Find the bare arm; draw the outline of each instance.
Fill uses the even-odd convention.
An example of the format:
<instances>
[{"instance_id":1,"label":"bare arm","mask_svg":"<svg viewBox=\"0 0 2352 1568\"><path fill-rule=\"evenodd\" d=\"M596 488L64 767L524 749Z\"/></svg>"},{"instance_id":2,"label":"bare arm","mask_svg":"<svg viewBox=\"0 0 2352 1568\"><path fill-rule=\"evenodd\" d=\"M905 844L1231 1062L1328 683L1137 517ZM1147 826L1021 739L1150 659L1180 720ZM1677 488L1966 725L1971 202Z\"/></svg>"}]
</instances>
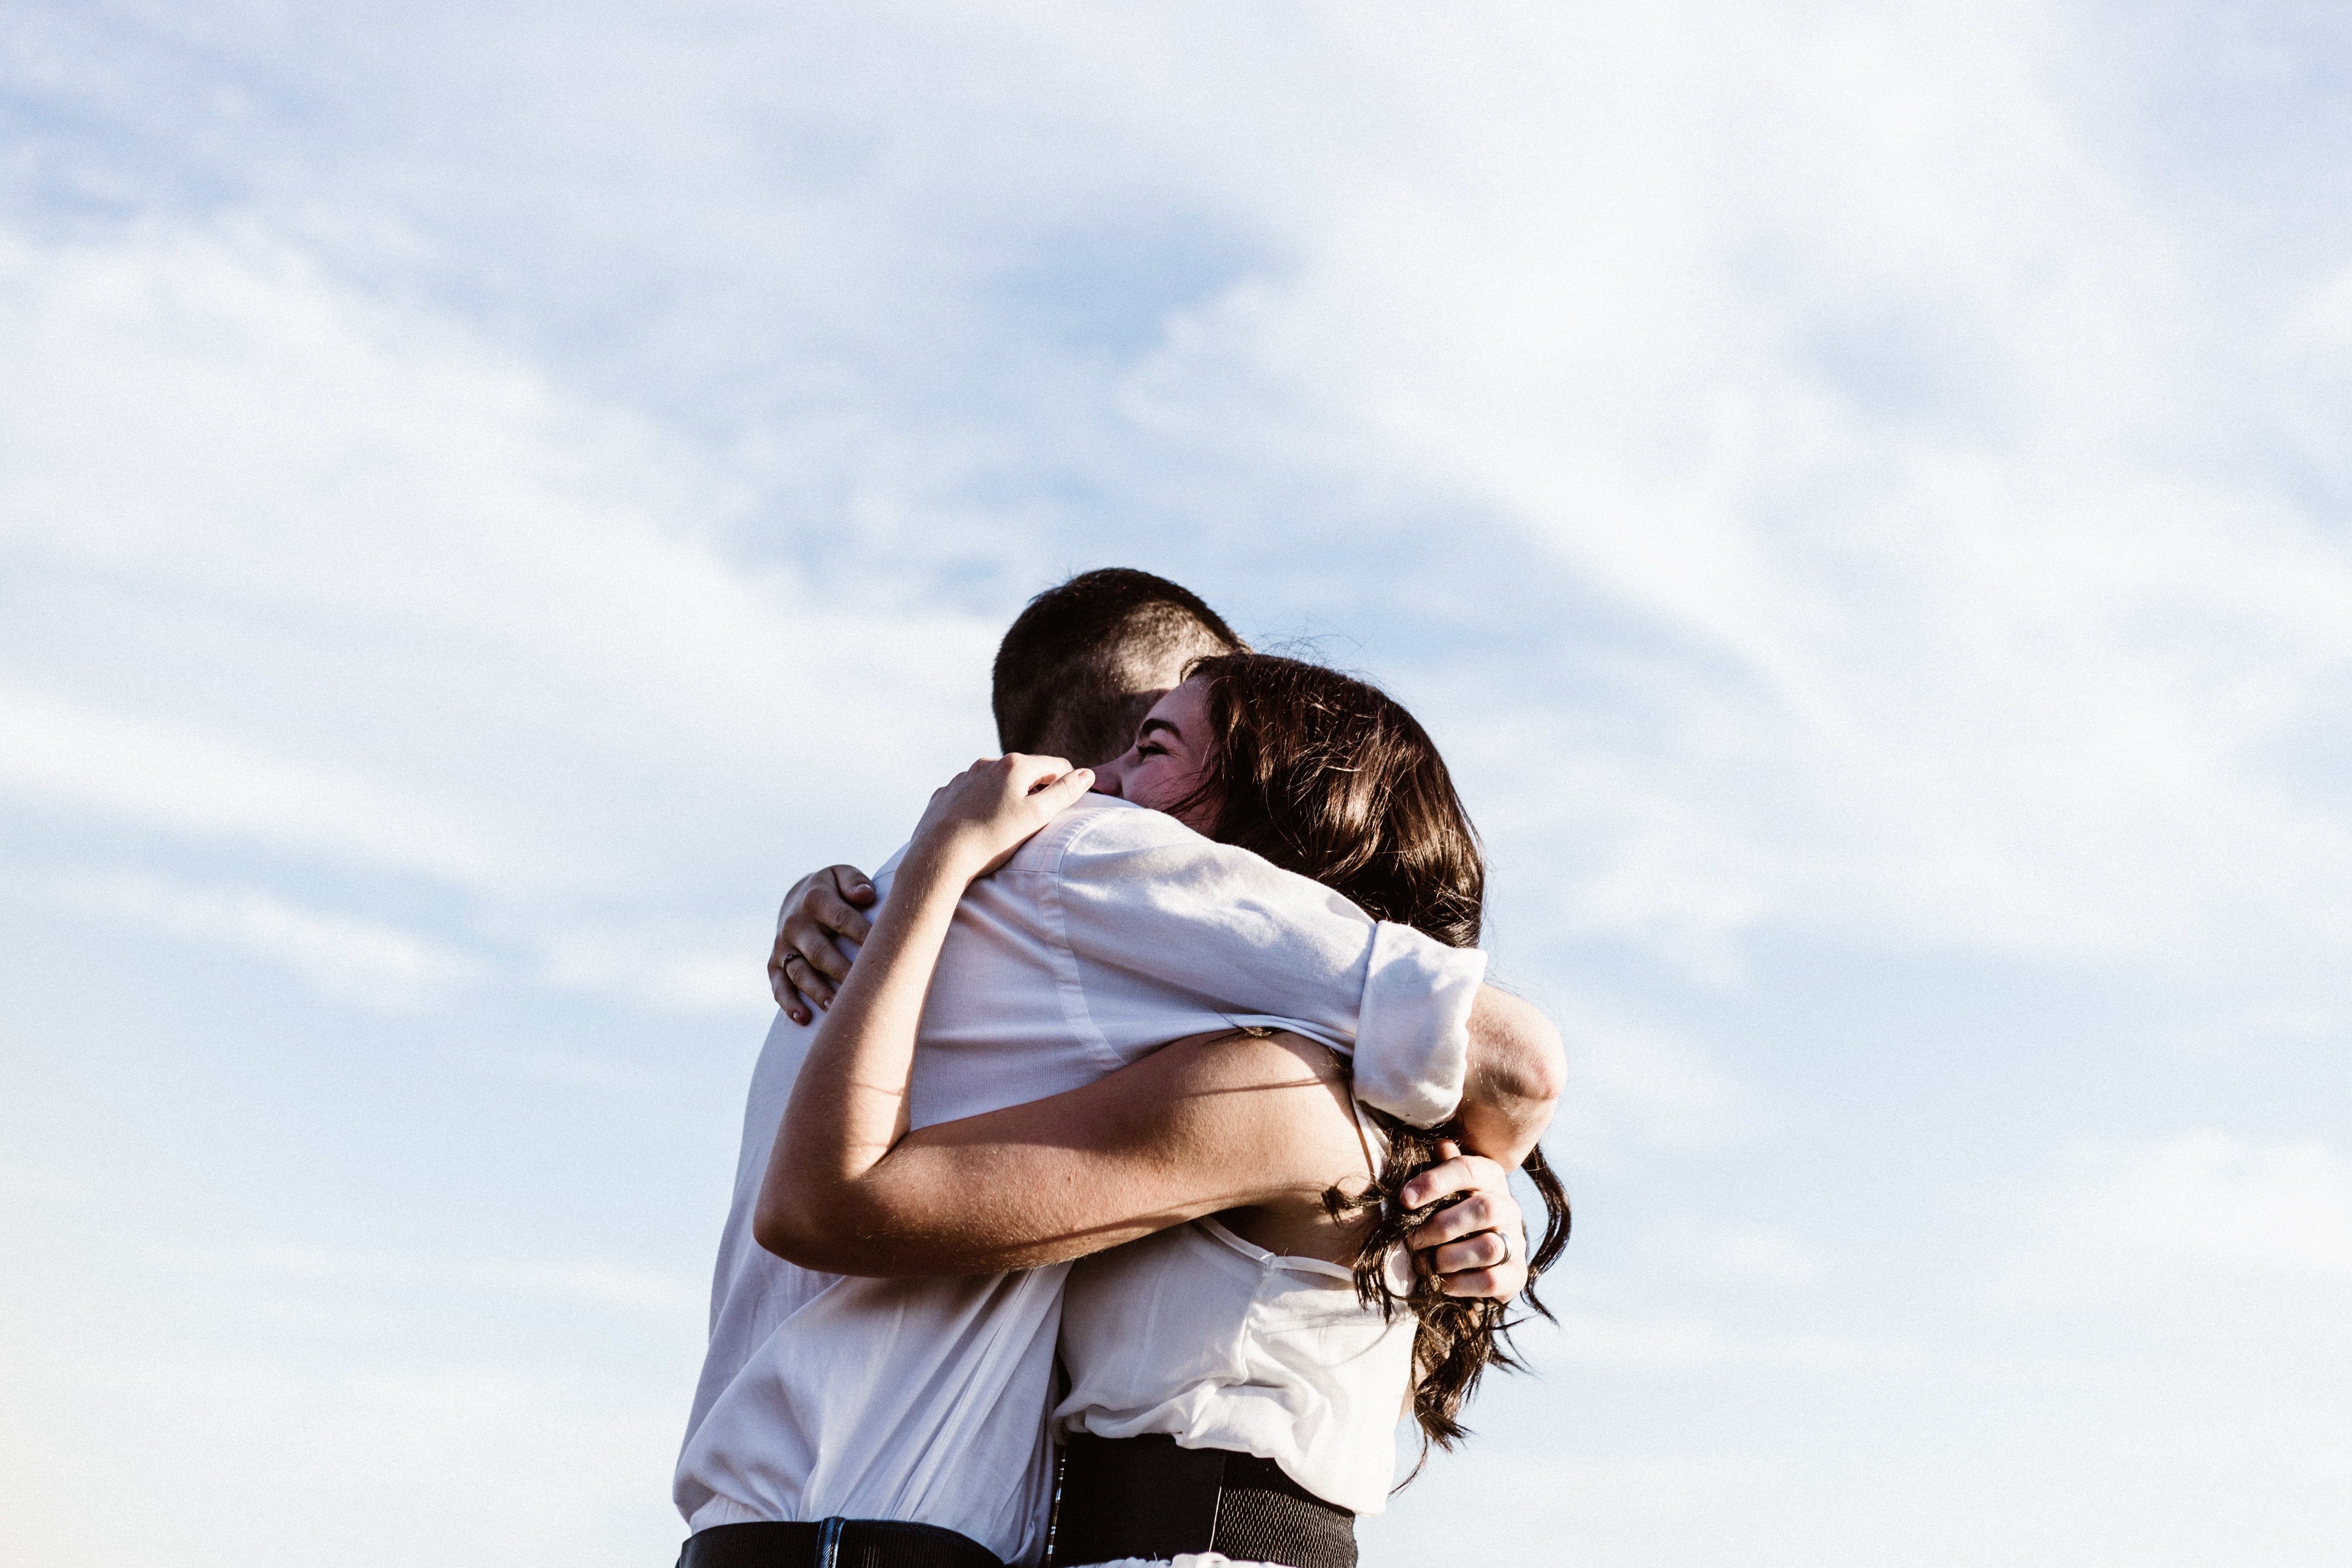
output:
<instances>
[{"instance_id":1,"label":"bare arm","mask_svg":"<svg viewBox=\"0 0 2352 1568\"><path fill-rule=\"evenodd\" d=\"M1525 1001L1487 984L1479 990L1470 1016L1467 1070L1459 1117L1467 1148L1513 1169L1523 1163L1549 1124L1565 1088L1565 1057L1558 1030L1541 1012Z\"/></svg>"},{"instance_id":2,"label":"bare arm","mask_svg":"<svg viewBox=\"0 0 2352 1568\"><path fill-rule=\"evenodd\" d=\"M807 1268L868 1277L913 1277L1024 1268L1086 1256L1210 1213L1246 1230L1250 1215L1289 1228L1289 1237L1255 1230L1250 1237L1271 1249L1344 1259L1352 1255L1354 1226L1335 1225L1322 1210L1322 1193L1336 1184L1355 1190L1366 1173L1344 1075L1327 1048L1296 1035L1219 1034L1176 1042L1097 1082L1044 1100L914 1131L846 1190L792 1181L789 1162L773 1163L755 1215L755 1234L765 1247ZM1413 1208L1451 1193L1463 1194L1408 1240L1448 1295L1510 1299L1528 1283L1526 1226L1500 1164L1460 1153L1413 1181L1404 1196Z\"/></svg>"},{"instance_id":3,"label":"bare arm","mask_svg":"<svg viewBox=\"0 0 2352 1568\"><path fill-rule=\"evenodd\" d=\"M909 1082L917 1030L929 984L958 901L969 882L1003 864L1017 847L1086 790L1092 774L1053 760L1015 755L980 763L934 794L904 858L891 897L804 1058L771 1158L753 1233L772 1250L771 1200L790 1213L803 1207L820 1210L848 1201L908 1130Z\"/></svg>"},{"instance_id":4,"label":"bare arm","mask_svg":"<svg viewBox=\"0 0 2352 1568\"><path fill-rule=\"evenodd\" d=\"M1272 1205L1315 1209L1325 1188L1351 1175L1360 1186L1367 1174L1345 1100L1345 1078L1324 1047L1297 1037L1224 1035L1180 1041L1099 1081L1044 1100L928 1128L909 1135L848 1181L833 1179L780 1140L754 1218L761 1244L801 1265L834 1272L887 1277L970 1273L1033 1267L1087 1255L1207 1214ZM846 990L824 1026L836 1029L849 1003Z\"/></svg>"}]
</instances>

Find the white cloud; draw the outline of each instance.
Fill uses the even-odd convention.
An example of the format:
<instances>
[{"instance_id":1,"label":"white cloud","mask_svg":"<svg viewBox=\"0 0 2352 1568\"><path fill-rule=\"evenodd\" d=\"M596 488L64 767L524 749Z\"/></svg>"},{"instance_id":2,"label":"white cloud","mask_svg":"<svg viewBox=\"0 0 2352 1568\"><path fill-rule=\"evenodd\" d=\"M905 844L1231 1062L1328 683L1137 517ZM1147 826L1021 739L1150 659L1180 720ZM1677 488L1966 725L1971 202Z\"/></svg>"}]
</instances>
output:
<instances>
[{"instance_id":1,"label":"white cloud","mask_svg":"<svg viewBox=\"0 0 2352 1568\"><path fill-rule=\"evenodd\" d=\"M623 997L651 1008L766 1018L776 1010L762 965L774 931L772 921L753 917L737 921L647 923L624 928L579 928L540 933L530 940L542 951L542 978L552 986Z\"/></svg>"},{"instance_id":2,"label":"white cloud","mask_svg":"<svg viewBox=\"0 0 2352 1568\"><path fill-rule=\"evenodd\" d=\"M466 1282L629 1311L701 1327L709 1307L708 1283L603 1263L535 1263L504 1262L470 1265L457 1275Z\"/></svg>"},{"instance_id":3,"label":"white cloud","mask_svg":"<svg viewBox=\"0 0 2352 1568\"><path fill-rule=\"evenodd\" d=\"M782 571L730 562L718 542L742 506L709 457L639 418L574 397L436 313L373 299L326 276L294 251L256 236L154 228L100 242L0 243L0 326L18 347L0 395L0 447L12 468L0 544L43 598L5 647L26 743L0 782L43 802L363 864L394 863L504 904L726 878L744 858L736 826L764 817L781 836L828 797L823 753L849 745L885 774L987 730L982 686L992 626L952 611L903 610L877 626L860 605L819 599Z\"/></svg>"},{"instance_id":4,"label":"white cloud","mask_svg":"<svg viewBox=\"0 0 2352 1568\"><path fill-rule=\"evenodd\" d=\"M1629 1020L1580 995L1564 1002L1547 996L1545 1005L1563 1033L1570 1083L1550 1140L1561 1157L1577 1163L1612 1162L1631 1149L1696 1150L1732 1142L1762 1125L1762 1107L1754 1093L1744 1090L1698 1050L1666 1032Z\"/></svg>"},{"instance_id":5,"label":"white cloud","mask_svg":"<svg viewBox=\"0 0 2352 1568\"><path fill-rule=\"evenodd\" d=\"M488 821L483 803L433 796L412 783L274 757L168 717L115 717L77 703L0 689L0 722L11 742L0 755L0 785L21 799L74 815L97 814L205 837L227 837L468 880L544 876L548 869Z\"/></svg>"},{"instance_id":6,"label":"white cloud","mask_svg":"<svg viewBox=\"0 0 2352 1568\"><path fill-rule=\"evenodd\" d=\"M1722 1226L1686 1219L1660 1226L1652 1237L1651 1247L1664 1265L1677 1273L1704 1281L1790 1289L1814 1285L1829 1272L1830 1263L1819 1249L1782 1227L1760 1225Z\"/></svg>"},{"instance_id":7,"label":"white cloud","mask_svg":"<svg viewBox=\"0 0 2352 1568\"><path fill-rule=\"evenodd\" d=\"M1521 1337L1550 1364L1675 1375L1729 1367L1888 1365L1916 1360L1916 1348L1887 1339L1871 1338L1829 1329L1790 1330L1760 1327L1718 1311L1652 1300L1628 1281L1579 1274L1555 1306L1560 1321L1557 1331L1523 1331Z\"/></svg>"},{"instance_id":8,"label":"white cloud","mask_svg":"<svg viewBox=\"0 0 2352 1568\"><path fill-rule=\"evenodd\" d=\"M2078 1143L2067 1152L2065 1174L2050 1206L2063 1232L2110 1254L2230 1269L2352 1280L2352 1166L2334 1146L2315 1139L2252 1139L2208 1130L2147 1144Z\"/></svg>"},{"instance_id":9,"label":"white cloud","mask_svg":"<svg viewBox=\"0 0 2352 1568\"><path fill-rule=\"evenodd\" d=\"M1417 132L1404 152L1372 138L1289 174L1298 267L1188 315L1138 383L1170 420L1255 426L1510 521L1639 630L1617 677L1530 716L1516 689L1489 700L1538 794L1517 809L1523 838L1588 845L1559 903L1570 921L1654 943L1699 973L1735 973L1723 945L1758 928L1794 925L1879 942L2200 964L2218 956L2309 958L2345 921L2352 860L2340 791L2279 768L2277 748L2340 718L2352 681L2352 558L2292 473L2240 462L2244 443L2325 454L2280 418L2271 368L2250 373L2228 333L2249 304L2185 265L2180 217L2151 201L2081 116L2087 60L2048 10L2002 5L1873 14L1784 7L1507 13L1438 47L1409 29L1349 37ZM1261 134L1305 109L1252 108Z\"/></svg>"},{"instance_id":10,"label":"white cloud","mask_svg":"<svg viewBox=\"0 0 2352 1568\"><path fill-rule=\"evenodd\" d=\"M299 907L253 889L190 889L132 875L63 881L55 890L61 901L183 941L229 948L291 969L324 995L386 1011L411 1011L487 977L482 963L417 934L384 924Z\"/></svg>"},{"instance_id":11,"label":"white cloud","mask_svg":"<svg viewBox=\"0 0 2352 1568\"><path fill-rule=\"evenodd\" d=\"M325 1551L341 1562L396 1567L424 1560L465 1561L476 1554L620 1561L675 1551L680 1531L659 1505L659 1483L676 1433L668 1389L585 1367L452 1362L418 1367L363 1363L319 1369L221 1354L191 1361L120 1353L102 1361L58 1357L10 1367L4 1377L16 1419L0 1435L0 1447L22 1489L12 1538L27 1551L69 1562L91 1529L68 1503L76 1477L112 1463L134 1465L147 1480L111 1507L101 1531L114 1548L168 1562L310 1561ZM385 1509L386 1497L431 1500L431 1506Z\"/></svg>"},{"instance_id":12,"label":"white cloud","mask_svg":"<svg viewBox=\"0 0 2352 1568\"><path fill-rule=\"evenodd\" d=\"M679 863L644 842L670 829L614 799L674 792L691 767L772 778L812 736L876 733L859 715L887 700L912 731L971 733L992 620L928 610L876 586L908 563L962 555L1029 584L1080 537L1042 531L1039 495L1076 483L1114 516L1189 471L1236 462L1503 521L1624 619L1627 642L1586 687L1490 719L1525 783L1481 778L1523 865L1576 844L1555 910L1573 928L1635 938L1697 976L1732 980L1750 933L1790 925L1872 942L2179 963L2310 953L2352 883L2341 793L2277 757L2336 722L2352 689L2352 569L2288 469L2324 459L2340 264L2278 302L2241 298L2190 257L2191 232L2088 110L2110 66L2068 11L2015 3L1884 13L1773 5L1624 13L1507 6L1469 27L1323 11L1193 29L1150 14L1089 17L1060 8L749 19L726 45L617 16L568 37L559 59L604 84L613 121L589 132L529 84L445 83L480 110L478 157L394 199L364 151L330 141L235 226L15 253L27 484L85 569L145 570L379 630L421 656L309 671L389 732L406 779L462 803L478 778L528 778L541 818L451 826L607 886ZM1021 317L1005 278L1087 234L1173 205L1193 230L1223 225L1243 257L1161 303L1115 351ZM320 265L502 292L559 248L572 292L535 307L573 384L395 289L356 289ZM798 540L860 604L832 604L794 574L728 562L751 521ZM853 44L940 33L1033 90L1017 114L914 49ZM299 24L237 44L265 73L329 41ZM614 236L589 192L626 191L650 226ZM777 820L827 809L814 783L758 795ZM764 138L831 137L839 163L774 158ZM527 10L487 25L533 54L545 18ZM364 193L341 227L302 178ZM97 463L89 432L130 428L131 462ZM973 362L1000 367L1003 396L975 397L959 376ZM646 276L692 279L646 304Z\"/></svg>"},{"instance_id":13,"label":"white cloud","mask_svg":"<svg viewBox=\"0 0 2352 1568\"><path fill-rule=\"evenodd\" d=\"M407 1254L280 1246L252 1247L225 1261L254 1276L381 1285L469 1288L583 1304L698 1324L708 1307L708 1284L600 1260L466 1259Z\"/></svg>"},{"instance_id":14,"label":"white cloud","mask_svg":"<svg viewBox=\"0 0 2352 1568\"><path fill-rule=\"evenodd\" d=\"M613 1061L560 1052L539 1052L501 1061L499 1066L520 1076L582 1088L638 1093L657 1087L661 1080L652 1073Z\"/></svg>"}]
</instances>

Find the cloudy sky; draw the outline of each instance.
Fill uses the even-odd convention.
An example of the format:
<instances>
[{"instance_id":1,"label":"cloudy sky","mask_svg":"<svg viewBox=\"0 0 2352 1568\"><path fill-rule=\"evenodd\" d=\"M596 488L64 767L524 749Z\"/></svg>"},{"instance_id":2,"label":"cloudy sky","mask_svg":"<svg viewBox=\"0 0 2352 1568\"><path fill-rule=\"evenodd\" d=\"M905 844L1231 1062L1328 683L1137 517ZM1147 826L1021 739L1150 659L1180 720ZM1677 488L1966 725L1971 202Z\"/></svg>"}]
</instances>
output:
<instances>
[{"instance_id":1,"label":"cloudy sky","mask_svg":"<svg viewBox=\"0 0 2352 1568\"><path fill-rule=\"evenodd\" d=\"M1484 1396L1475 1438L1365 1527L1367 1568L1468 1558L1602 1565L2335 1563L2352 1522L2352 20L2296 4L1008 5L152 5L0 3L0 1537L45 1563L667 1563L680 1530L667 1500L749 1069L770 1013L760 966L777 893L811 865L885 856L932 784L989 746L985 661L1024 598L1074 568L1135 563L1186 581L1261 642L1295 643L1388 684L1446 746L1495 857L1495 963L1568 1032L1575 1084L1553 1141L1580 1213L1534 1372Z\"/></svg>"}]
</instances>

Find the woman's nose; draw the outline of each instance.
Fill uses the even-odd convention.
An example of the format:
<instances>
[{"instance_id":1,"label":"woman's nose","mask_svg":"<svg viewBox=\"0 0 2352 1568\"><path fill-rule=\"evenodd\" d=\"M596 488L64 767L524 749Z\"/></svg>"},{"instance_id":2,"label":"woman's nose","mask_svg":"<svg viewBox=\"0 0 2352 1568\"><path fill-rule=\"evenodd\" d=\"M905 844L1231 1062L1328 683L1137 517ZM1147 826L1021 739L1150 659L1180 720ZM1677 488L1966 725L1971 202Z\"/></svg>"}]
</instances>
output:
<instances>
[{"instance_id":1,"label":"woman's nose","mask_svg":"<svg viewBox=\"0 0 2352 1568\"><path fill-rule=\"evenodd\" d=\"M1095 771L1095 776L1089 792L1122 798L1121 775L1124 757L1100 765Z\"/></svg>"}]
</instances>

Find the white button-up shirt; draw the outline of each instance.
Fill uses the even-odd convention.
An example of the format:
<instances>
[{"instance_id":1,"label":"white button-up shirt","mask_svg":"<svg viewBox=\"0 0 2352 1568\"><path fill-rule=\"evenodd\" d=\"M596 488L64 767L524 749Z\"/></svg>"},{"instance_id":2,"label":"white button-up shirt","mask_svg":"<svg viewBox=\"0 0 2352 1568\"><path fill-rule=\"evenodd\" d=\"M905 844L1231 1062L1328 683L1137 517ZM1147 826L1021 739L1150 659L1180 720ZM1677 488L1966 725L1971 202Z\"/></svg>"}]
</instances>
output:
<instances>
[{"instance_id":1,"label":"white button-up shirt","mask_svg":"<svg viewBox=\"0 0 2352 1568\"><path fill-rule=\"evenodd\" d=\"M1423 1125L1455 1110L1465 1068L1467 1020L1486 957L1372 919L1328 889L1125 801L1097 795L1074 805L961 900L919 1027L910 1119L920 1127L1030 1101L1092 1082L1171 1040L1244 1024L1283 1027L1352 1052L1358 1097ZM709 1345L675 1479L674 1496L693 1531L723 1523L845 1517L917 1521L960 1531L1016 1564L1041 1552L1051 1471L1046 1421L1065 1265L962 1279L873 1279L811 1272L763 1251L751 1228L772 1142L814 1031L778 1015L752 1077L734 1194L714 1275ZM897 857L875 880L886 898Z\"/></svg>"}]
</instances>

